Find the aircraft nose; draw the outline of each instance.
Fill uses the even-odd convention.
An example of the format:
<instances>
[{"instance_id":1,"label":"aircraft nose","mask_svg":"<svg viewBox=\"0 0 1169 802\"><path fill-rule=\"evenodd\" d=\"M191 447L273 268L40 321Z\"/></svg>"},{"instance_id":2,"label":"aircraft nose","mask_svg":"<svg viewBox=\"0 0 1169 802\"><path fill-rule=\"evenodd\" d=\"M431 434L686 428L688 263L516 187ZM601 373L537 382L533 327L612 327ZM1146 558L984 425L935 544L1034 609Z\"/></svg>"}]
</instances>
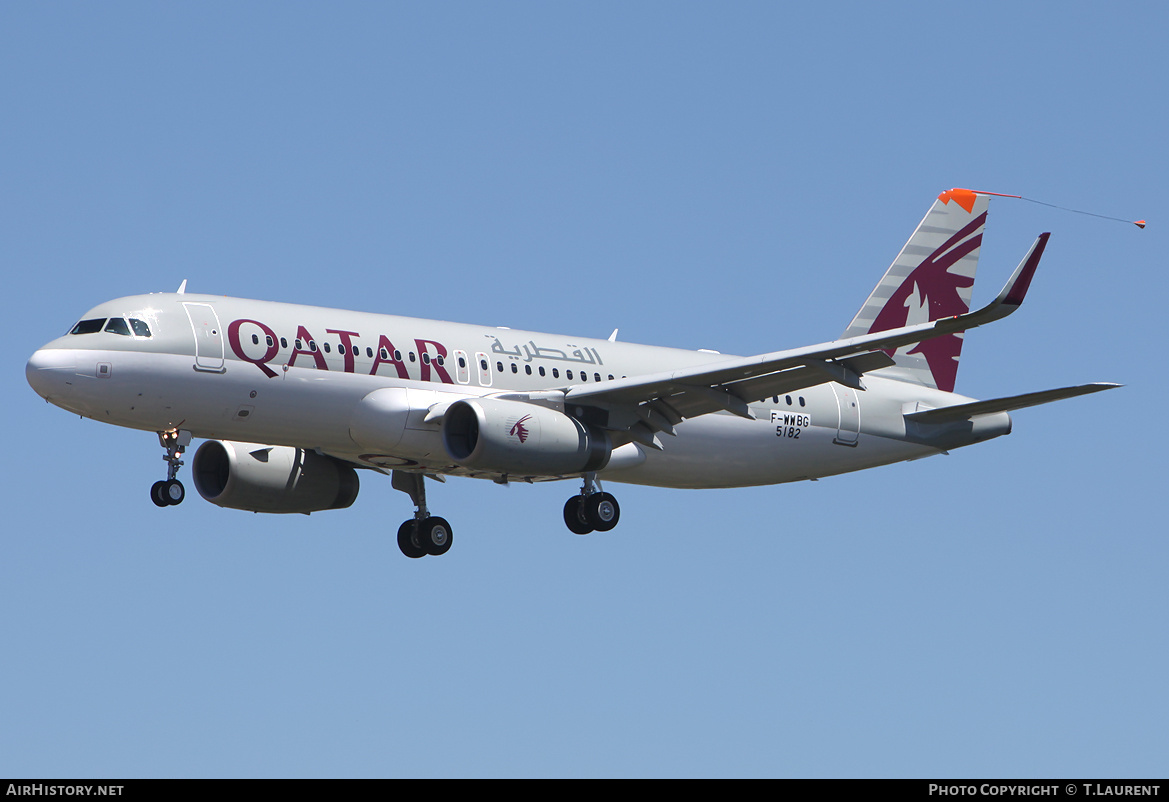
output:
<instances>
[{"instance_id":1,"label":"aircraft nose","mask_svg":"<svg viewBox=\"0 0 1169 802\"><path fill-rule=\"evenodd\" d=\"M26 366L26 380L37 393L47 400L62 390L67 377L72 375L76 372L74 353L60 349L40 348L30 358Z\"/></svg>"}]
</instances>

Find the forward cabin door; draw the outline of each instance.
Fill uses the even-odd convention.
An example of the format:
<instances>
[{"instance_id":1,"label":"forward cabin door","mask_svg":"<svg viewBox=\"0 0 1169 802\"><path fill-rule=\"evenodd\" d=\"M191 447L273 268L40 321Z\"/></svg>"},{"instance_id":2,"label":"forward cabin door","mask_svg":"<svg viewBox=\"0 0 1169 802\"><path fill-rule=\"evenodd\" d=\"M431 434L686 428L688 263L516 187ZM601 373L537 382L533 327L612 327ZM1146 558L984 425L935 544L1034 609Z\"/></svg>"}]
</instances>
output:
<instances>
[{"instance_id":1,"label":"forward cabin door","mask_svg":"<svg viewBox=\"0 0 1169 802\"><path fill-rule=\"evenodd\" d=\"M203 303L184 302L183 304L192 326L195 344L195 370L221 373L225 372L225 354L223 334L217 314L211 305Z\"/></svg>"}]
</instances>

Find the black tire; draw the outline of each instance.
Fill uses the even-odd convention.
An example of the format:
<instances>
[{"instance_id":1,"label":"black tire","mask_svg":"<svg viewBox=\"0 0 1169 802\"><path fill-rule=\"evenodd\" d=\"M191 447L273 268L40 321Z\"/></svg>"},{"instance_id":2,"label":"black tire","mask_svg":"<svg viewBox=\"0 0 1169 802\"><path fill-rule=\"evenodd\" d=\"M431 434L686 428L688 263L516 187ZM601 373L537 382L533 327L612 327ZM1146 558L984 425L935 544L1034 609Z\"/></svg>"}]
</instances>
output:
<instances>
[{"instance_id":1,"label":"black tire","mask_svg":"<svg viewBox=\"0 0 1169 802\"><path fill-rule=\"evenodd\" d=\"M177 480L170 480L163 483L164 487L162 494L168 505L179 505L185 498L185 489L181 482Z\"/></svg>"},{"instance_id":2,"label":"black tire","mask_svg":"<svg viewBox=\"0 0 1169 802\"><path fill-rule=\"evenodd\" d=\"M416 535L415 519L411 519L404 522L400 527L398 531L398 545L401 551L406 557L414 559L420 558L426 555L425 549L421 546L418 538Z\"/></svg>"},{"instance_id":3,"label":"black tire","mask_svg":"<svg viewBox=\"0 0 1169 802\"><path fill-rule=\"evenodd\" d=\"M589 534L594 528L585 516L583 498L578 495L569 498L564 507L564 520L569 530L576 534L581 535Z\"/></svg>"},{"instance_id":4,"label":"black tire","mask_svg":"<svg viewBox=\"0 0 1169 802\"><path fill-rule=\"evenodd\" d=\"M161 480L156 482L151 486L150 495L152 502L159 508L169 506L169 502L165 494L165 490L166 480Z\"/></svg>"},{"instance_id":5,"label":"black tire","mask_svg":"<svg viewBox=\"0 0 1169 802\"><path fill-rule=\"evenodd\" d=\"M420 522L418 539L421 546L429 555L439 556L449 551L453 540L452 530L448 522L440 517L429 517Z\"/></svg>"},{"instance_id":6,"label":"black tire","mask_svg":"<svg viewBox=\"0 0 1169 802\"><path fill-rule=\"evenodd\" d=\"M612 529L617 525L620 515L620 509L616 499L609 493L592 493L586 500L584 513L588 521L596 531L606 532Z\"/></svg>"}]
</instances>

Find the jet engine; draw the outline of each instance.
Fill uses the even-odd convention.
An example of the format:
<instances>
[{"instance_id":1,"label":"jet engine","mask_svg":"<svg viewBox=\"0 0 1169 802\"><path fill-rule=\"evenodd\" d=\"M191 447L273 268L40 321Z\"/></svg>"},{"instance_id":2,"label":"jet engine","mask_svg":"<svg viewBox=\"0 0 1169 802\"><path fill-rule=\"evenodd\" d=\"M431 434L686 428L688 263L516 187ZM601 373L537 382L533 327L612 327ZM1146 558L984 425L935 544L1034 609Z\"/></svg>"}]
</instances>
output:
<instances>
[{"instance_id":1,"label":"jet engine","mask_svg":"<svg viewBox=\"0 0 1169 802\"><path fill-rule=\"evenodd\" d=\"M557 476L601 470L608 462L613 448L607 433L556 410L526 402L484 398L468 398L453 403L445 413L441 433L443 446L450 458L463 467L518 476Z\"/></svg>"},{"instance_id":2,"label":"jet engine","mask_svg":"<svg viewBox=\"0 0 1169 802\"><path fill-rule=\"evenodd\" d=\"M195 486L204 499L221 507L268 513L304 513L349 507L358 496L359 482L355 469L332 458L298 448L223 441L207 441L199 448L191 465Z\"/></svg>"}]
</instances>

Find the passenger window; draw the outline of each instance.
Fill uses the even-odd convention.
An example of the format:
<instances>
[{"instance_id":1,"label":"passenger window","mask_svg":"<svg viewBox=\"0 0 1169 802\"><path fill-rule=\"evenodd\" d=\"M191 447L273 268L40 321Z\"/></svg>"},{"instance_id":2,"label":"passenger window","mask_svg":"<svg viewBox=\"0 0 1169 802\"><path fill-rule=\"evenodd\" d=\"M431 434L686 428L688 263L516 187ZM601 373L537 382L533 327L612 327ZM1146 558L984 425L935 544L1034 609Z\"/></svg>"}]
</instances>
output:
<instances>
[{"instance_id":1,"label":"passenger window","mask_svg":"<svg viewBox=\"0 0 1169 802\"><path fill-rule=\"evenodd\" d=\"M287 342L286 338L282 337L280 339L281 348L287 348Z\"/></svg>"},{"instance_id":2,"label":"passenger window","mask_svg":"<svg viewBox=\"0 0 1169 802\"><path fill-rule=\"evenodd\" d=\"M151 331L147 323L141 320L130 318L129 322L134 334L141 337L151 337Z\"/></svg>"},{"instance_id":3,"label":"passenger window","mask_svg":"<svg viewBox=\"0 0 1169 802\"><path fill-rule=\"evenodd\" d=\"M559 369L557 368L553 368L552 371L553 378L559 378Z\"/></svg>"},{"instance_id":4,"label":"passenger window","mask_svg":"<svg viewBox=\"0 0 1169 802\"><path fill-rule=\"evenodd\" d=\"M77 323L70 333L75 335L95 333L101 331L107 320L106 319L98 319L84 320Z\"/></svg>"},{"instance_id":5,"label":"passenger window","mask_svg":"<svg viewBox=\"0 0 1169 802\"><path fill-rule=\"evenodd\" d=\"M121 318L110 318L105 328L106 332L127 336L130 336L130 330L125 320Z\"/></svg>"},{"instance_id":6,"label":"passenger window","mask_svg":"<svg viewBox=\"0 0 1169 802\"><path fill-rule=\"evenodd\" d=\"M601 381L601 377L599 373L595 373L594 376L594 380L598 382Z\"/></svg>"},{"instance_id":7,"label":"passenger window","mask_svg":"<svg viewBox=\"0 0 1169 802\"><path fill-rule=\"evenodd\" d=\"M519 373L518 372L518 368L517 364L513 362L512 364L511 362L511 370L513 374Z\"/></svg>"},{"instance_id":8,"label":"passenger window","mask_svg":"<svg viewBox=\"0 0 1169 802\"><path fill-rule=\"evenodd\" d=\"M527 375L532 375L532 368L530 364L529 365L525 365L525 371Z\"/></svg>"},{"instance_id":9,"label":"passenger window","mask_svg":"<svg viewBox=\"0 0 1169 802\"><path fill-rule=\"evenodd\" d=\"M367 358L372 358L373 356L373 351L371 347L367 347L366 352Z\"/></svg>"},{"instance_id":10,"label":"passenger window","mask_svg":"<svg viewBox=\"0 0 1169 802\"><path fill-rule=\"evenodd\" d=\"M540 366L538 369L539 375L542 377L546 376L546 371L544 366Z\"/></svg>"},{"instance_id":11,"label":"passenger window","mask_svg":"<svg viewBox=\"0 0 1169 802\"><path fill-rule=\"evenodd\" d=\"M331 348L330 344L327 342L323 344L324 350L327 354L331 352Z\"/></svg>"},{"instance_id":12,"label":"passenger window","mask_svg":"<svg viewBox=\"0 0 1169 802\"><path fill-rule=\"evenodd\" d=\"M566 377L569 381L573 379L573 372L570 368L569 370L566 370Z\"/></svg>"},{"instance_id":13,"label":"passenger window","mask_svg":"<svg viewBox=\"0 0 1169 802\"><path fill-rule=\"evenodd\" d=\"M254 345L258 345L259 344L259 340L258 335L254 334L253 333L251 338Z\"/></svg>"}]
</instances>

